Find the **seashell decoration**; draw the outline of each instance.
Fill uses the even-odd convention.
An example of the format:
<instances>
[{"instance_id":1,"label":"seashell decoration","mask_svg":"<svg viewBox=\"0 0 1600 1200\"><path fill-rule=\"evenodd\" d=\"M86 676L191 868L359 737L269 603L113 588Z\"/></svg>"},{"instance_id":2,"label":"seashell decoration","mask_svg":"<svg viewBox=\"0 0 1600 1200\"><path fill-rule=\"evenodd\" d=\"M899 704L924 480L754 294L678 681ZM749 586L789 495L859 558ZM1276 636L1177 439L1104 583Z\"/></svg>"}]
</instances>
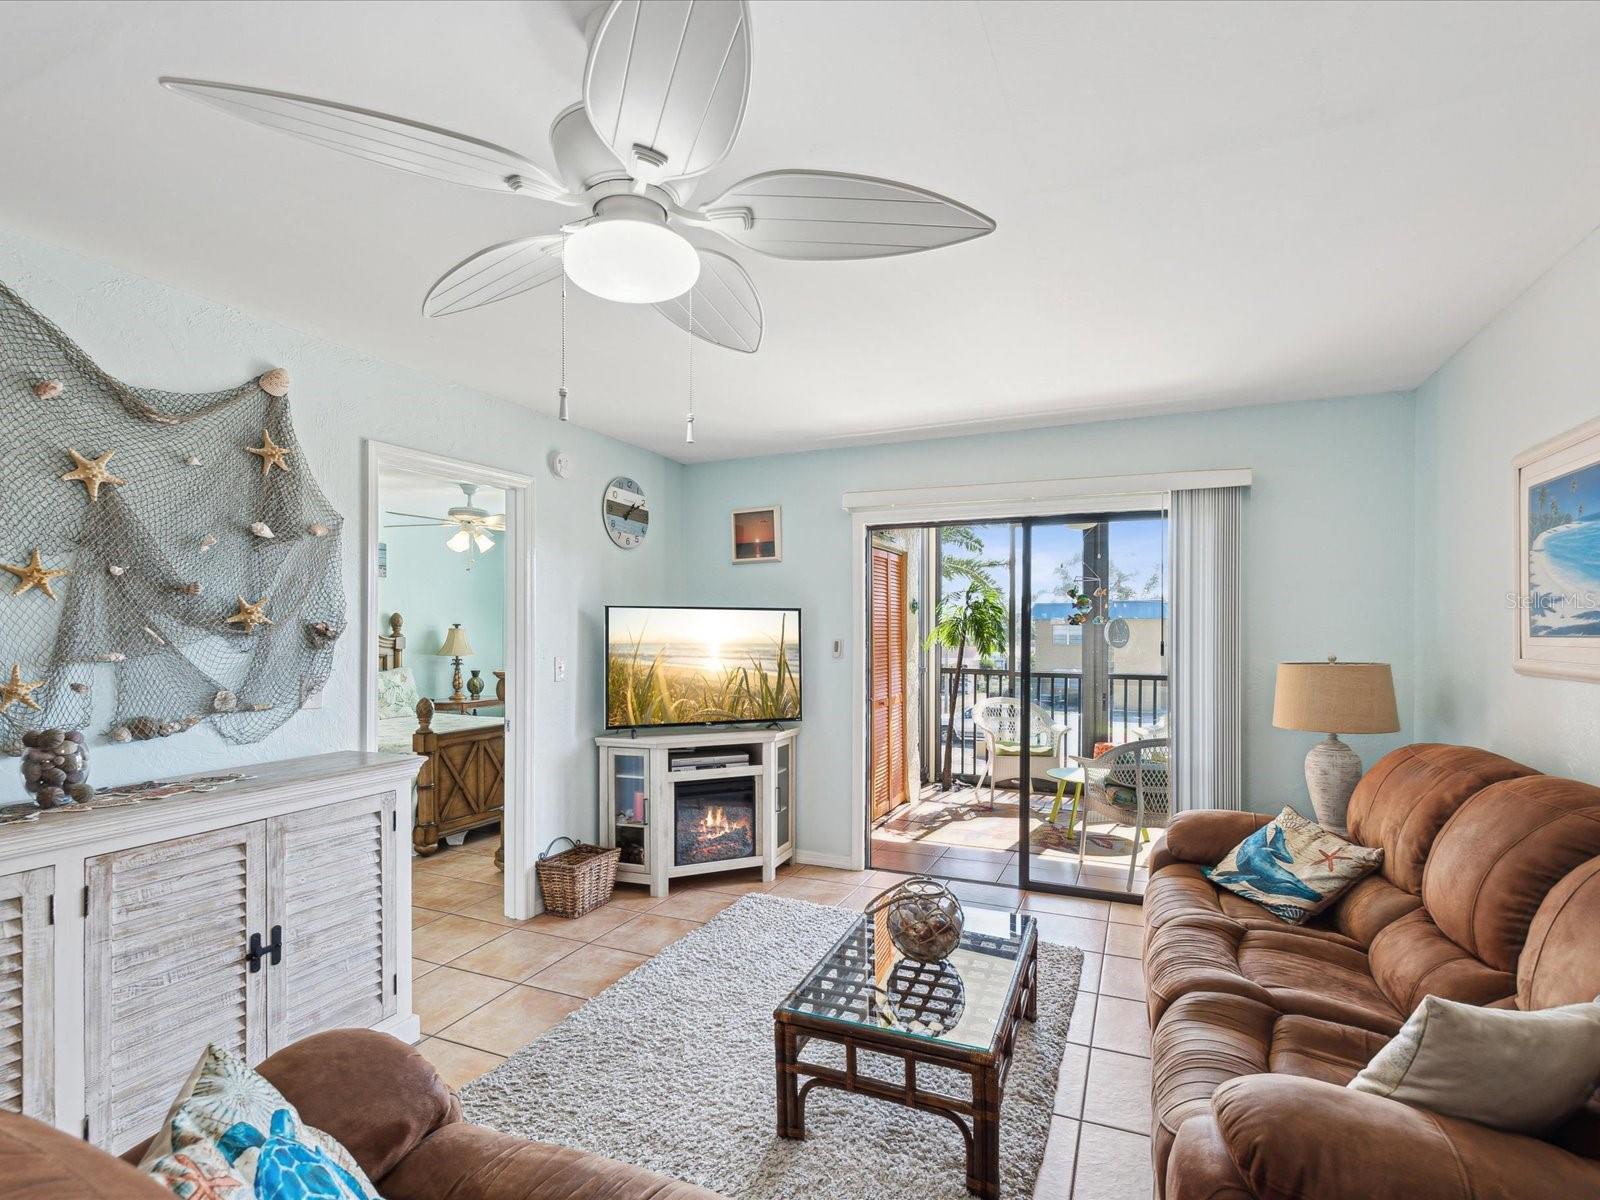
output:
<instances>
[{"instance_id":1,"label":"seashell decoration","mask_svg":"<svg viewBox=\"0 0 1600 1200\"><path fill-rule=\"evenodd\" d=\"M120 652L110 652L97 655L96 661L111 663L119 663L125 661L126 655Z\"/></svg>"},{"instance_id":2,"label":"seashell decoration","mask_svg":"<svg viewBox=\"0 0 1600 1200\"><path fill-rule=\"evenodd\" d=\"M313 644L320 646L327 646L336 641L342 631L341 629L324 620L307 623L307 633Z\"/></svg>"},{"instance_id":3,"label":"seashell decoration","mask_svg":"<svg viewBox=\"0 0 1600 1200\"><path fill-rule=\"evenodd\" d=\"M263 392L276 399L280 399L286 395L290 386L290 376L286 369L279 367L270 370L258 378L258 385Z\"/></svg>"},{"instance_id":4,"label":"seashell decoration","mask_svg":"<svg viewBox=\"0 0 1600 1200\"><path fill-rule=\"evenodd\" d=\"M157 730L159 736L164 737L170 736L183 730L184 726L179 721L166 721L159 724Z\"/></svg>"},{"instance_id":5,"label":"seashell decoration","mask_svg":"<svg viewBox=\"0 0 1600 1200\"><path fill-rule=\"evenodd\" d=\"M182 594L194 596L202 594L203 586L199 581L191 581L177 586L175 590Z\"/></svg>"},{"instance_id":6,"label":"seashell decoration","mask_svg":"<svg viewBox=\"0 0 1600 1200\"><path fill-rule=\"evenodd\" d=\"M221 713L233 712L237 710L239 702L237 696L230 690L224 689L218 691L213 698L212 703L213 711Z\"/></svg>"},{"instance_id":7,"label":"seashell decoration","mask_svg":"<svg viewBox=\"0 0 1600 1200\"><path fill-rule=\"evenodd\" d=\"M327 525L319 522L308 526L307 531L312 537L322 538L328 536L331 531Z\"/></svg>"},{"instance_id":8,"label":"seashell decoration","mask_svg":"<svg viewBox=\"0 0 1600 1200\"><path fill-rule=\"evenodd\" d=\"M91 690L90 684L80 682L73 682L68 685L73 692L82 695L87 695Z\"/></svg>"},{"instance_id":9,"label":"seashell decoration","mask_svg":"<svg viewBox=\"0 0 1600 1200\"><path fill-rule=\"evenodd\" d=\"M61 395L64 387L60 381L52 379L48 379L37 382L33 389L35 396L42 400L52 400Z\"/></svg>"},{"instance_id":10,"label":"seashell decoration","mask_svg":"<svg viewBox=\"0 0 1600 1200\"><path fill-rule=\"evenodd\" d=\"M195 727L204 719L198 715L191 714L184 717L181 722L182 728L186 730Z\"/></svg>"},{"instance_id":11,"label":"seashell decoration","mask_svg":"<svg viewBox=\"0 0 1600 1200\"><path fill-rule=\"evenodd\" d=\"M159 736L160 724L155 718L147 716L140 716L128 720L127 728L133 740L150 740Z\"/></svg>"},{"instance_id":12,"label":"seashell decoration","mask_svg":"<svg viewBox=\"0 0 1600 1200\"><path fill-rule=\"evenodd\" d=\"M258 521L251 524L250 528L250 532L259 538L266 539L272 539L276 536L269 526L264 522Z\"/></svg>"},{"instance_id":13,"label":"seashell decoration","mask_svg":"<svg viewBox=\"0 0 1600 1200\"><path fill-rule=\"evenodd\" d=\"M109 732L109 737L111 741L119 743L125 743L129 742L134 738L131 730L126 724L112 728Z\"/></svg>"},{"instance_id":14,"label":"seashell decoration","mask_svg":"<svg viewBox=\"0 0 1600 1200\"><path fill-rule=\"evenodd\" d=\"M269 703L257 703L249 706L249 711L258 712L272 711L273 705Z\"/></svg>"},{"instance_id":15,"label":"seashell decoration","mask_svg":"<svg viewBox=\"0 0 1600 1200\"><path fill-rule=\"evenodd\" d=\"M198 455L190 454L184 460L184 464L193 467L198 467L203 465L203 461Z\"/></svg>"},{"instance_id":16,"label":"seashell decoration","mask_svg":"<svg viewBox=\"0 0 1600 1200\"><path fill-rule=\"evenodd\" d=\"M143 626L143 632L155 642L159 646L165 646L167 643L160 633L148 625Z\"/></svg>"},{"instance_id":17,"label":"seashell decoration","mask_svg":"<svg viewBox=\"0 0 1600 1200\"><path fill-rule=\"evenodd\" d=\"M217 543L218 539L213 535L208 533L201 538L198 545L199 552L203 554L212 549Z\"/></svg>"},{"instance_id":18,"label":"seashell decoration","mask_svg":"<svg viewBox=\"0 0 1600 1200\"><path fill-rule=\"evenodd\" d=\"M107 570L110 575L114 577L122 577L125 573L125 568L120 565L114 564L108 564Z\"/></svg>"}]
</instances>

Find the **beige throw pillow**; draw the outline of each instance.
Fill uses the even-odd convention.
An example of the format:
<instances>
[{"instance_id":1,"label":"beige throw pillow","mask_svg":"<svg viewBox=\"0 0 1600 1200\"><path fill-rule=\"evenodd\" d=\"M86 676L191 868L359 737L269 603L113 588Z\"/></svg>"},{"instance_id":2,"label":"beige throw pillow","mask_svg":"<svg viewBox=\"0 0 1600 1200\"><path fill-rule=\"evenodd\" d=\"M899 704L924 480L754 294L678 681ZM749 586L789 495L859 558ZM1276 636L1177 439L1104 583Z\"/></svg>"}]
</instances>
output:
<instances>
[{"instance_id":1,"label":"beige throw pillow","mask_svg":"<svg viewBox=\"0 0 1600 1200\"><path fill-rule=\"evenodd\" d=\"M1600 1082L1600 1001L1529 1012L1473 1006L1427 995L1399 1032L1347 1086L1352 1089L1387 1097L1438 1114L1466 1119L1491 1127L1528 1134L1544 1133L1583 1107Z\"/></svg>"}]
</instances>

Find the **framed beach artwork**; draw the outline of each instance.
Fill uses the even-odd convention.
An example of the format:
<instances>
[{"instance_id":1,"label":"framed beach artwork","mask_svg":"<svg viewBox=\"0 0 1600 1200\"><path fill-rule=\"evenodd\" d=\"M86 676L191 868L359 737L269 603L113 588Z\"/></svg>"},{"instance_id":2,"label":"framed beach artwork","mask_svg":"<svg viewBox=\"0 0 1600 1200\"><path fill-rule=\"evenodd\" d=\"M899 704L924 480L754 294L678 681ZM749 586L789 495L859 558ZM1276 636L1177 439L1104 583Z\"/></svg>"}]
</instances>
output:
<instances>
[{"instance_id":1,"label":"framed beach artwork","mask_svg":"<svg viewBox=\"0 0 1600 1200\"><path fill-rule=\"evenodd\" d=\"M1518 542L1515 589L1511 598L1518 615L1514 669L1527 674L1600 680L1600 423L1598 419L1525 452L1515 460Z\"/></svg>"},{"instance_id":2,"label":"framed beach artwork","mask_svg":"<svg viewBox=\"0 0 1600 1200\"><path fill-rule=\"evenodd\" d=\"M737 564L781 561L781 508L777 506L764 506L757 508L738 509L732 511L732 563Z\"/></svg>"}]
</instances>

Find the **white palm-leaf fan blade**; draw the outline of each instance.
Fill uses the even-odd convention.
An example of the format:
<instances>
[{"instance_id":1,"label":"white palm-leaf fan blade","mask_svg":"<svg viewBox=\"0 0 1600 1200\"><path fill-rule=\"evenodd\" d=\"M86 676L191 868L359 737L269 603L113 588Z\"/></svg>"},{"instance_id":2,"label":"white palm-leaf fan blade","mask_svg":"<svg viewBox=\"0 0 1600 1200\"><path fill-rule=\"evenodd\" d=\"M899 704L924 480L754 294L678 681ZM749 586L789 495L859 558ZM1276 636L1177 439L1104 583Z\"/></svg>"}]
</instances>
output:
<instances>
[{"instance_id":1,"label":"white palm-leaf fan blade","mask_svg":"<svg viewBox=\"0 0 1600 1200\"><path fill-rule=\"evenodd\" d=\"M451 269L432 286L423 303L423 315L430 317L452 315L516 296L559 278L563 272L562 258L563 234L558 233L513 240L481 250Z\"/></svg>"},{"instance_id":2,"label":"white palm-leaf fan blade","mask_svg":"<svg viewBox=\"0 0 1600 1200\"><path fill-rule=\"evenodd\" d=\"M807 260L834 260L884 257L935 249L986 235L995 229L994 221L979 211L943 196L905 183L835 172L782 170L757 175L733 186L703 209L717 232L742 245L774 257Z\"/></svg>"},{"instance_id":3,"label":"white palm-leaf fan blade","mask_svg":"<svg viewBox=\"0 0 1600 1200\"><path fill-rule=\"evenodd\" d=\"M746 108L751 53L748 5L742 0L615 0L595 30L584 75L583 102L594 128L634 178L651 183L699 175L723 160L737 135Z\"/></svg>"},{"instance_id":4,"label":"white palm-leaf fan blade","mask_svg":"<svg viewBox=\"0 0 1600 1200\"><path fill-rule=\"evenodd\" d=\"M452 518L413 513L396 510L385 510L385 515L389 516L409 518L420 521L430 522L434 524L450 524L454 523Z\"/></svg>"},{"instance_id":5,"label":"white palm-leaf fan blade","mask_svg":"<svg viewBox=\"0 0 1600 1200\"><path fill-rule=\"evenodd\" d=\"M746 353L753 353L759 348L764 326L761 304L752 281L739 263L721 252L697 248L701 264L698 280L690 292L653 306L676 326L714 344ZM690 331L690 301L691 295L694 328Z\"/></svg>"},{"instance_id":6,"label":"white palm-leaf fan blade","mask_svg":"<svg viewBox=\"0 0 1600 1200\"><path fill-rule=\"evenodd\" d=\"M430 521L426 522L406 523L385 523L384 528L434 528L448 526L456 523L448 521Z\"/></svg>"},{"instance_id":7,"label":"white palm-leaf fan blade","mask_svg":"<svg viewBox=\"0 0 1600 1200\"><path fill-rule=\"evenodd\" d=\"M336 102L263 89L182 78L161 77L163 86L241 119L389 167L461 185L500 191L515 190L549 200L570 203L575 199L544 168L513 151L473 137L407 119Z\"/></svg>"},{"instance_id":8,"label":"white palm-leaf fan blade","mask_svg":"<svg viewBox=\"0 0 1600 1200\"><path fill-rule=\"evenodd\" d=\"M506 518L504 514L495 514L488 517L483 523L484 528L495 531L504 531L506 527Z\"/></svg>"}]
</instances>

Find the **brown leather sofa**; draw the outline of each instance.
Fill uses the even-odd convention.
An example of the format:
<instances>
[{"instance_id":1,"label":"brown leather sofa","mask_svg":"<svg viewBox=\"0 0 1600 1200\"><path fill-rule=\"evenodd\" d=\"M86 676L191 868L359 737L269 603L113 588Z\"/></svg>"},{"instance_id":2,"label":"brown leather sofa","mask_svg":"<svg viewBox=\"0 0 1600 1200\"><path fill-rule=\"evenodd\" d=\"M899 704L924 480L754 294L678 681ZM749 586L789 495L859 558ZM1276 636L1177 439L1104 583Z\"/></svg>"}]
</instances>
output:
<instances>
[{"instance_id":1,"label":"brown leather sofa","mask_svg":"<svg viewBox=\"0 0 1600 1200\"><path fill-rule=\"evenodd\" d=\"M1600 788L1548 776L1489 752L1458 746L1415 745L1392 752L1374 765L1359 784L1348 811L1351 840L1385 849L1383 866L1306 926L1292 927L1248 901L1212 886L1201 872L1271 817L1237 812L1195 812L1178 816L1153 851L1146 901L1145 964L1152 1027L1153 1157L1164 1200L1474 1200L1481 1197L1600 1198L1600 1093L1580 1115L1544 1140L1500 1132L1345 1088L1428 993L1468 1003L1528 1010L1591 1000L1600 994Z\"/></svg>"},{"instance_id":2,"label":"brown leather sofa","mask_svg":"<svg viewBox=\"0 0 1600 1200\"><path fill-rule=\"evenodd\" d=\"M310 1037L271 1056L257 1069L296 1106L304 1120L334 1136L349 1149L386 1200L718 1200L711 1192L594 1155L534 1142L463 1122L458 1100L423 1057L396 1039L366 1030L337 1030ZM171 1192L134 1168L146 1147L131 1149L121 1161L45 1124L10 1114L0 1114L0 1197L4 1200L172 1200Z\"/></svg>"}]
</instances>

